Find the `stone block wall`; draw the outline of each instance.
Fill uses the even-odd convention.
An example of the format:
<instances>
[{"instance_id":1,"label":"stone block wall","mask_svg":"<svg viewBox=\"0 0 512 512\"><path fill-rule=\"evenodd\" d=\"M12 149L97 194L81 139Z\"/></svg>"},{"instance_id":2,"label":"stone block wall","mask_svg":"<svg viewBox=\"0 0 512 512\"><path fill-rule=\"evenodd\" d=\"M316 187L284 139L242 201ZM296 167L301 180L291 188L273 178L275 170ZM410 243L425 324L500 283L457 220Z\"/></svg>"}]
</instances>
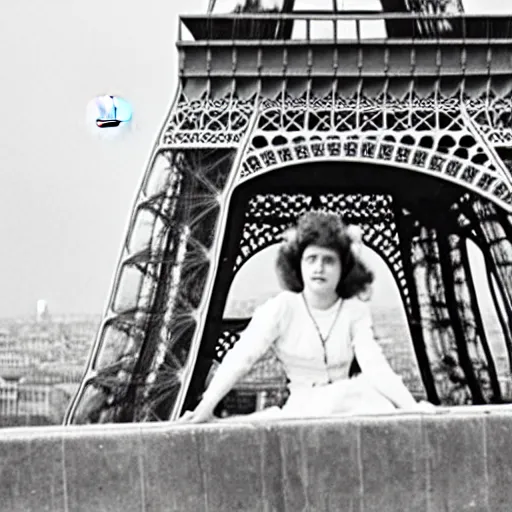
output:
<instances>
[{"instance_id":1,"label":"stone block wall","mask_svg":"<svg viewBox=\"0 0 512 512\"><path fill-rule=\"evenodd\" d=\"M458 412L451 411L428 415L401 414L389 416L258 423L229 423L192 426L163 423L155 424L3 429L0 438L0 510L11 512L189 511L193 512L270 511L444 512L481 511L495 512L512 510L512 410L505 408L473 408Z\"/></svg>"}]
</instances>

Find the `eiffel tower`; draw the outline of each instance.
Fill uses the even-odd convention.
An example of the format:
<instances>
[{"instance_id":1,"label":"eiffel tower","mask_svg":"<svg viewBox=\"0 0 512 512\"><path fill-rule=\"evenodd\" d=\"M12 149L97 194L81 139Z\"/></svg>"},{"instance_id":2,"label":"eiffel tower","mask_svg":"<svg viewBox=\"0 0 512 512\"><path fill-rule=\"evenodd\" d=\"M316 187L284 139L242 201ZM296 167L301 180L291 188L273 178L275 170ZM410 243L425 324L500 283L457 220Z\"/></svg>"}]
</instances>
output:
<instances>
[{"instance_id":1,"label":"eiffel tower","mask_svg":"<svg viewBox=\"0 0 512 512\"><path fill-rule=\"evenodd\" d=\"M210 368L235 343L244 324L222 318L229 288L240 267L258 252L278 242L283 231L302 213L312 208L339 213L347 222L361 226L365 244L382 257L391 271L400 292L427 398L436 404L505 402L490 341L484 324L467 243L474 243L483 255L489 287L511 367L512 352L512 17L468 16L456 0L382 0L379 11L342 10L342 0L306 2L287 0L266 8L251 0L239 5L211 1L206 15L179 17L179 85L175 100L154 145L134 207L107 306L81 385L66 414L66 424L172 420L197 403Z\"/></svg>"}]
</instances>

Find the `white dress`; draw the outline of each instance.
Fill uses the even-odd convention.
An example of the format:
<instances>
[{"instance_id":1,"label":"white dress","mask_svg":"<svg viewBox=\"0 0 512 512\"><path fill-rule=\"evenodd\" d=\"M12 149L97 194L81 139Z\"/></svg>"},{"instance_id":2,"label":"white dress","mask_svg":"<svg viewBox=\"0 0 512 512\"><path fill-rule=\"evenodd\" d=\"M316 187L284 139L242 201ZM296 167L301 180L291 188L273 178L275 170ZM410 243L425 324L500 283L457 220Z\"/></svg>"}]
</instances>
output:
<instances>
[{"instance_id":1,"label":"white dress","mask_svg":"<svg viewBox=\"0 0 512 512\"><path fill-rule=\"evenodd\" d=\"M251 419L258 417L315 417L335 414L385 412L396 408L413 406L415 401L399 377L392 370L374 338L370 310L366 303L357 298L339 300L327 310L309 309L324 339L330 334L325 342L325 348L301 294L284 291L255 310L251 321L237 343L226 355L204 395L203 400L215 401L215 397L223 397L231 388L256 362L268 350L273 348L281 362L289 380L290 397L282 409L275 407L250 415ZM349 379L349 369L355 354L362 373Z\"/></svg>"}]
</instances>

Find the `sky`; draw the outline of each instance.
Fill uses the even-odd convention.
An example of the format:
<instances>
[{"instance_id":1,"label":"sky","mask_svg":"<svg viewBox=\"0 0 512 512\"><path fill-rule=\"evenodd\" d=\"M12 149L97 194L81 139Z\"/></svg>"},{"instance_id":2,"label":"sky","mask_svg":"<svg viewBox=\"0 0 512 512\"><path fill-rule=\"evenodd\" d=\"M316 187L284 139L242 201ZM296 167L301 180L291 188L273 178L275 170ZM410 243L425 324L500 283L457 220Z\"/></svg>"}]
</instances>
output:
<instances>
[{"instance_id":1,"label":"sky","mask_svg":"<svg viewBox=\"0 0 512 512\"><path fill-rule=\"evenodd\" d=\"M1 0L0 5L0 231L0 317L35 314L37 299L46 299L51 312L100 314L106 302L137 189L155 140L174 97L177 84L177 54L175 46L179 14L205 13L208 0L129 2L122 0L51 0ZM131 103L134 113L132 123L114 137L98 136L86 114L88 101L101 94L118 95ZM473 12L499 12L504 0L466 0L466 10Z\"/></svg>"}]
</instances>

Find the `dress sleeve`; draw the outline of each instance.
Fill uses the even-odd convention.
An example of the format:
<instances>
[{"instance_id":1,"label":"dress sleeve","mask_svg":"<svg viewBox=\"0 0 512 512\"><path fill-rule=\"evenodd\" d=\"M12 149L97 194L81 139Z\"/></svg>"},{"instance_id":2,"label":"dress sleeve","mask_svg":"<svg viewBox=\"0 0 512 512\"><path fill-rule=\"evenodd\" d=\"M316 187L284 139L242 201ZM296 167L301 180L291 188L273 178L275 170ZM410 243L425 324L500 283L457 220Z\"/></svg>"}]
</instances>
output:
<instances>
[{"instance_id":1,"label":"dress sleeve","mask_svg":"<svg viewBox=\"0 0 512 512\"><path fill-rule=\"evenodd\" d=\"M377 343L374 336L371 314L369 306L365 302L357 301L357 305L351 325L351 338L356 358L363 374L379 392L400 408L407 408L415 405L416 401L404 384L401 378L393 371L383 353L381 348Z\"/></svg>"},{"instance_id":2,"label":"dress sleeve","mask_svg":"<svg viewBox=\"0 0 512 512\"><path fill-rule=\"evenodd\" d=\"M280 335L280 327L286 314L286 293L281 293L256 309L250 322L241 335L240 339L226 355L214 375L203 397L203 402L207 403L213 408L252 367L267 351Z\"/></svg>"}]
</instances>

